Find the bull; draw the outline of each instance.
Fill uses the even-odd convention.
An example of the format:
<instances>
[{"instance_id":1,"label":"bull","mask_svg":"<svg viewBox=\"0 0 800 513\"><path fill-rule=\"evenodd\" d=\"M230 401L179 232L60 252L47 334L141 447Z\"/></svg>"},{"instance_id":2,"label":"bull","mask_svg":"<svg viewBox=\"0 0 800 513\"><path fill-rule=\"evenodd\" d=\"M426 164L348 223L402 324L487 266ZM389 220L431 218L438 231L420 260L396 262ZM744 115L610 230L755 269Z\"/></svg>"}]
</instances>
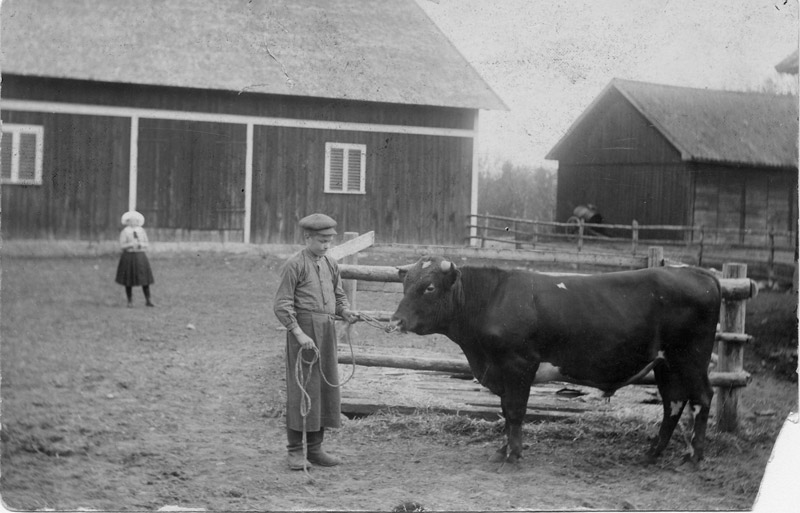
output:
<instances>
[{"instance_id":1,"label":"bull","mask_svg":"<svg viewBox=\"0 0 800 513\"><path fill-rule=\"evenodd\" d=\"M460 346L476 379L500 398L505 425L505 442L492 457L490 461L517 464L522 454L522 425L534 381L557 380L595 387L608 396L653 370L663 404L663 418L657 435L646 452L646 461L652 461L663 452L688 402L693 416L693 430L686 458L694 462L702 460L712 393L707 370L711 358L719 316L721 295L719 281L709 272L694 267L665 267L591 275L554 276L531 271L467 266L461 268L446 259L436 256L422 258L411 267L401 268L404 295L390 321L390 327L420 335L443 334Z\"/></svg>"}]
</instances>

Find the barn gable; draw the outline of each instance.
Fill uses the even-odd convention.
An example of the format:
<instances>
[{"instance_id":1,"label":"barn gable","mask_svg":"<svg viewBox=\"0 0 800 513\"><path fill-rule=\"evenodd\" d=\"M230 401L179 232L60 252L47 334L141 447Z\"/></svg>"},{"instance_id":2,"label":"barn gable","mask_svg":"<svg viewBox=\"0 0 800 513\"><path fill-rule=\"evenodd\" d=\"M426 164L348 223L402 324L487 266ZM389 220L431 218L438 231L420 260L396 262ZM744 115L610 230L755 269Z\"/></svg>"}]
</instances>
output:
<instances>
[{"instance_id":1,"label":"barn gable","mask_svg":"<svg viewBox=\"0 0 800 513\"><path fill-rule=\"evenodd\" d=\"M795 96L745 92L721 91L681 87L614 79L576 121L564 136L547 155L548 159L569 160L569 146L575 142L574 134L585 123L598 123L596 109L607 95L619 93L652 124L654 128L680 152L682 161L707 162L776 167L796 167L798 162L798 104Z\"/></svg>"}]
</instances>

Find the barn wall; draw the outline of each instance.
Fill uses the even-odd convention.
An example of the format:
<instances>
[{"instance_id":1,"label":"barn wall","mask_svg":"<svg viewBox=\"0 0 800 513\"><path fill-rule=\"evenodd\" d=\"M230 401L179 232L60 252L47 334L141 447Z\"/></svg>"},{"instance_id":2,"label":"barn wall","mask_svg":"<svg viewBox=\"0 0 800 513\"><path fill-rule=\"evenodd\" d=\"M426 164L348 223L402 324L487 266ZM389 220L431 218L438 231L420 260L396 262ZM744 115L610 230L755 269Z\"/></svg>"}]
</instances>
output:
<instances>
[{"instance_id":1,"label":"barn wall","mask_svg":"<svg viewBox=\"0 0 800 513\"><path fill-rule=\"evenodd\" d=\"M308 211L323 210L338 218L344 231L375 231L379 240L412 243L462 243L470 202L472 165L472 138L268 127L255 125L251 242L300 242L294 223ZM149 233L154 240L243 240L246 125L146 119L139 119L137 206L146 216ZM130 148L130 119L79 115L29 114L3 110L3 121L21 122L30 118L45 126L44 179L53 183L54 193L32 190L23 194L6 192L32 186L9 186L3 192L4 234L11 237L106 238L118 236L120 214L128 208L128 176ZM4 75L3 99L15 99L300 119L465 129L473 128L473 110L380 104L194 90L21 77ZM324 142L349 142L367 144L367 194L363 196L323 194Z\"/></svg>"},{"instance_id":2,"label":"barn wall","mask_svg":"<svg viewBox=\"0 0 800 513\"><path fill-rule=\"evenodd\" d=\"M630 224L634 219L641 224L686 224L690 219L691 197L691 175L681 160L679 152L634 108L616 90L612 90L582 122L558 151L559 167L558 173L556 221L567 221L577 205L594 204L603 216L605 222L613 224ZM641 236L652 238L681 237L673 232L645 232Z\"/></svg>"},{"instance_id":3,"label":"barn wall","mask_svg":"<svg viewBox=\"0 0 800 513\"><path fill-rule=\"evenodd\" d=\"M363 233L374 229L378 242L393 242L447 244L462 244L470 205L472 140L467 138L441 137L267 127L260 126L254 132L253 210L251 236L253 242L302 242L302 235L297 225L299 219L314 211L328 212L339 221L338 232L351 231ZM324 193L325 142L365 144L367 148L366 167L366 194L336 194Z\"/></svg>"},{"instance_id":4,"label":"barn wall","mask_svg":"<svg viewBox=\"0 0 800 513\"><path fill-rule=\"evenodd\" d=\"M127 107L161 109L195 112L221 113L254 116L269 116L294 119L390 124L431 127L472 129L474 118L471 110L454 108L372 103L366 102L270 95L155 86L146 86L74 80L67 80L3 75L3 98L7 98Z\"/></svg>"},{"instance_id":5,"label":"barn wall","mask_svg":"<svg viewBox=\"0 0 800 513\"><path fill-rule=\"evenodd\" d=\"M711 230L724 229L733 229L739 232L716 235L718 241L732 243L763 244L767 241L764 235L748 234L746 230L763 231L771 230L796 232L795 224L797 217L797 188L798 184L796 171L792 169L753 168L699 164L695 166L694 216L693 221L695 225L703 225ZM791 244L791 240L776 240L780 244Z\"/></svg>"},{"instance_id":6,"label":"barn wall","mask_svg":"<svg viewBox=\"0 0 800 513\"><path fill-rule=\"evenodd\" d=\"M689 223L690 174L683 165L638 165L602 166L561 164L559 168L557 201L559 220L564 221L572 215L573 207L579 205L594 204L608 224L631 224L634 219L640 224L663 224L684 225ZM682 238L683 234L666 231L647 231L640 234L641 239ZM630 237L630 230L615 235Z\"/></svg>"},{"instance_id":7,"label":"barn wall","mask_svg":"<svg viewBox=\"0 0 800 513\"><path fill-rule=\"evenodd\" d=\"M139 138L137 196L137 209L146 217L148 226L156 229L160 238L222 240L242 241L244 232L245 186L246 127L242 125L181 121L141 119L139 123Z\"/></svg>"},{"instance_id":8,"label":"barn wall","mask_svg":"<svg viewBox=\"0 0 800 513\"><path fill-rule=\"evenodd\" d=\"M7 238L64 238L100 240L119 236L119 218L127 208L130 129L130 120L126 118L16 112L3 110L2 117L4 123L32 124L44 126L43 181L41 185L18 185L4 184L2 188L2 222L3 236Z\"/></svg>"}]
</instances>

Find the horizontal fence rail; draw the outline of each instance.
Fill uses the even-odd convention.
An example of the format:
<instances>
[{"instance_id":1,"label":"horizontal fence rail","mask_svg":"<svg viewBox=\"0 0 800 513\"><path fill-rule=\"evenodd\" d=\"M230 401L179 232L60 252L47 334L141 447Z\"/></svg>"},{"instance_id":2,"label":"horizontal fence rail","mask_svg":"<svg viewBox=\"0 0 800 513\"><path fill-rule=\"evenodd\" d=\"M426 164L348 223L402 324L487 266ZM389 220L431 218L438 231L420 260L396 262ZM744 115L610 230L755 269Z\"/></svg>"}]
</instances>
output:
<instances>
[{"instance_id":1,"label":"horizontal fence rail","mask_svg":"<svg viewBox=\"0 0 800 513\"><path fill-rule=\"evenodd\" d=\"M797 235L794 231L772 229L766 230L727 228L712 228L700 225L696 226L680 225L643 225L634 220L631 224L618 224L588 223L581 219L571 222L546 221L516 218L488 214L468 216L467 232L475 230L477 235L468 235L464 238L470 241L476 238L483 246L483 241L493 241L519 245L536 243L540 238L554 240L565 240L577 242L595 240L623 242L629 242L636 248L638 240L646 240L648 245L688 245L728 246L740 249L755 249L794 250L797 244ZM678 232L683 234L679 239L661 239L642 236L649 232ZM609 235L602 235L608 231L631 232L629 236ZM745 242L747 240L761 239L761 243ZM515 236L510 241L508 236Z\"/></svg>"},{"instance_id":2,"label":"horizontal fence rail","mask_svg":"<svg viewBox=\"0 0 800 513\"><path fill-rule=\"evenodd\" d=\"M581 253L588 243L594 246L613 246L618 251L627 245L630 249L629 254L635 257L642 252L640 248L655 245L677 248L683 259L689 256L696 265L703 266L705 260L715 253L719 262L719 253L732 249L749 253L747 260L762 267L770 284L774 283L780 269L786 275L786 266L796 260L798 239L796 231L771 229L767 230L727 228L712 228L704 226L672 225L641 225L635 220L630 224L615 224L589 223L574 216L567 222L542 221L486 214L482 215L469 215L465 240L468 246L481 247L504 245L520 250L540 247L549 244L572 245Z\"/></svg>"},{"instance_id":3,"label":"horizontal fence rail","mask_svg":"<svg viewBox=\"0 0 800 513\"><path fill-rule=\"evenodd\" d=\"M342 279L347 279L379 282L402 283L403 279L400 274L400 270L411 266L378 266L347 264L339 264L340 275ZM722 298L726 300L741 300L754 297L757 293L757 285L748 278L719 278ZM377 312L371 312L372 316L381 315ZM564 273L550 273L545 272L541 274L566 274Z\"/></svg>"}]
</instances>

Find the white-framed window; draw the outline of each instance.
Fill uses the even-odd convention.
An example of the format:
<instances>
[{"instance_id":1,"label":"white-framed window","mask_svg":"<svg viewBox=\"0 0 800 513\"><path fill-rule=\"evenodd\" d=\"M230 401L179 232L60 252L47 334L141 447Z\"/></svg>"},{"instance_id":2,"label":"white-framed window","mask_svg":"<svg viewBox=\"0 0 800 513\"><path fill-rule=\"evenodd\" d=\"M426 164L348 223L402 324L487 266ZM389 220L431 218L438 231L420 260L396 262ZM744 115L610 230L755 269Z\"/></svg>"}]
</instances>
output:
<instances>
[{"instance_id":1,"label":"white-framed window","mask_svg":"<svg viewBox=\"0 0 800 513\"><path fill-rule=\"evenodd\" d=\"M366 145L328 142L325 148L325 187L324 192L329 193L358 194L365 194Z\"/></svg>"},{"instance_id":2,"label":"white-framed window","mask_svg":"<svg viewBox=\"0 0 800 513\"><path fill-rule=\"evenodd\" d=\"M0 183L8 184L42 185L43 136L43 127L36 125L24 125L7 123L2 125L2 136L0 156Z\"/></svg>"}]
</instances>

